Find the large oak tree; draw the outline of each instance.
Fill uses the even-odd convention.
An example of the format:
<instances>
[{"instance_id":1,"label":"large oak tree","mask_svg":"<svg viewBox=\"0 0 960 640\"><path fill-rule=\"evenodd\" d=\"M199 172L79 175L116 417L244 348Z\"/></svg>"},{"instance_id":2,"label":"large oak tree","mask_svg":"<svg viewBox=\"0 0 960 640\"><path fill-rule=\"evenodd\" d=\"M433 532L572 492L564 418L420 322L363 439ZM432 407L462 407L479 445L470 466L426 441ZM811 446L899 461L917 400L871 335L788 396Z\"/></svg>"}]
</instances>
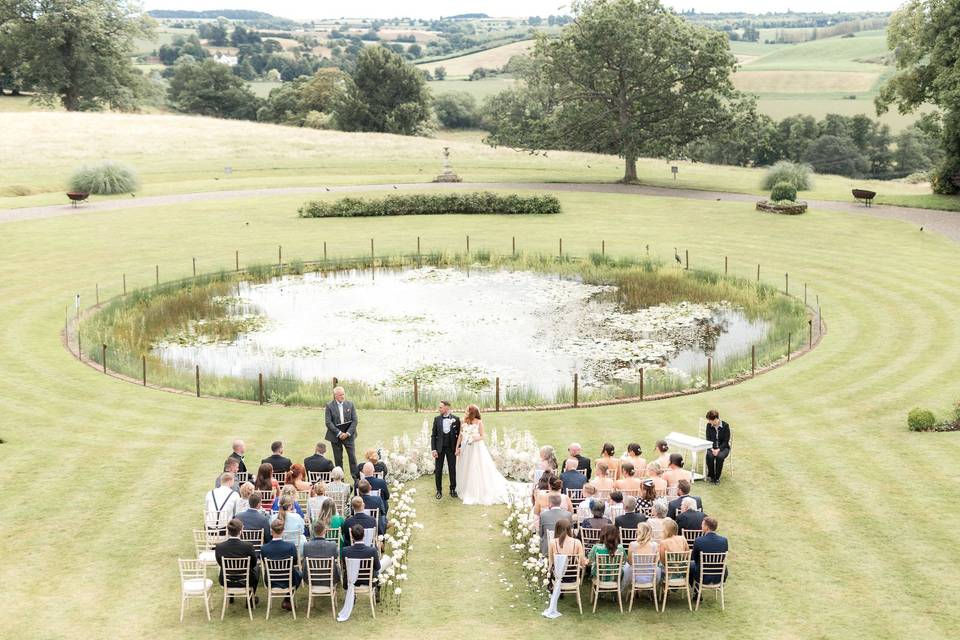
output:
<instances>
[{"instance_id":1,"label":"large oak tree","mask_svg":"<svg viewBox=\"0 0 960 640\"><path fill-rule=\"evenodd\" d=\"M729 78L736 65L725 34L690 24L655 0L585 0L572 2L573 20L555 40L540 34L532 51L532 62L518 88L495 97L488 104L486 125L492 131L486 142L530 150L567 149L616 154L625 160L624 182L637 180L637 159L643 155L664 156L679 153L684 146L726 126L738 95Z\"/></svg>"}]
</instances>

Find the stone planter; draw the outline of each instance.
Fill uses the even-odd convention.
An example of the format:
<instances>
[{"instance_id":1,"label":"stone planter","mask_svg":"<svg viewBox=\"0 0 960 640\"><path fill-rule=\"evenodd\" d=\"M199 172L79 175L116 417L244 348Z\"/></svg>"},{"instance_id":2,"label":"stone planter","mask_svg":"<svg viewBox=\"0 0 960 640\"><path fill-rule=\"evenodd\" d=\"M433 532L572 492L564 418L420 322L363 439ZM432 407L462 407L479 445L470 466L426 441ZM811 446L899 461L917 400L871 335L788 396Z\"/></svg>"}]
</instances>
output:
<instances>
[{"instance_id":1,"label":"stone planter","mask_svg":"<svg viewBox=\"0 0 960 640\"><path fill-rule=\"evenodd\" d=\"M808 207L807 201L800 201L789 203L778 203L766 200L761 200L756 203L756 209L761 211L786 215L798 215L806 212Z\"/></svg>"}]
</instances>

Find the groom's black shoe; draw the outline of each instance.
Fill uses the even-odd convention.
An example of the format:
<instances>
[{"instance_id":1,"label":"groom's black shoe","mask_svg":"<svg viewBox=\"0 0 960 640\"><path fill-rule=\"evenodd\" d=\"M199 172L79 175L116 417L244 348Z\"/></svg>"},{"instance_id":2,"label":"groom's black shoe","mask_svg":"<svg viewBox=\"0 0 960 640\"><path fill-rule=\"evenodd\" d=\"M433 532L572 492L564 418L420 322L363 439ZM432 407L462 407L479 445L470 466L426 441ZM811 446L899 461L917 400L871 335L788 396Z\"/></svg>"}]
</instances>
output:
<instances>
[{"instance_id":1,"label":"groom's black shoe","mask_svg":"<svg viewBox=\"0 0 960 640\"><path fill-rule=\"evenodd\" d=\"M442 498L442 492L437 491L436 496L435 496L438 500Z\"/></svg>"},{"instance_id":2,"label":"groom's black shoe","mask_svg":"<svg viewBox=\"0 0 960 640\"><path fill-rule=\"evenodd\" d=\"M455 490L451 490L450 495L453 498L457 498L459 497L456 491Z\"/></svg>"}]
</instances>

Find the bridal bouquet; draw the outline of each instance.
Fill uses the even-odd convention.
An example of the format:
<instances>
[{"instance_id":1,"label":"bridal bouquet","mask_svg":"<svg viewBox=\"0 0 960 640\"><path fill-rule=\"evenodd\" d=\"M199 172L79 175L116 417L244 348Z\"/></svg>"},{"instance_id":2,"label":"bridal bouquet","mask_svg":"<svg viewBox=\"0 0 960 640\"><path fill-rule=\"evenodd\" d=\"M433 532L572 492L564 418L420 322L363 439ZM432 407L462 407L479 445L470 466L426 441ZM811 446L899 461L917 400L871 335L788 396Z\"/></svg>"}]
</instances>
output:
<instances>
[{"instance_id":1,"label":"bridal bouquet","mask_svg":"<svg viewBox=\"0 0 960 640\"><path fill-rule=\"evenodd\" d=\"M463 436L461 444L464 445L471 445L475 443L479 435L479 427L475 424L463 424L462 431Z\"/></svg>"}]
</instances>

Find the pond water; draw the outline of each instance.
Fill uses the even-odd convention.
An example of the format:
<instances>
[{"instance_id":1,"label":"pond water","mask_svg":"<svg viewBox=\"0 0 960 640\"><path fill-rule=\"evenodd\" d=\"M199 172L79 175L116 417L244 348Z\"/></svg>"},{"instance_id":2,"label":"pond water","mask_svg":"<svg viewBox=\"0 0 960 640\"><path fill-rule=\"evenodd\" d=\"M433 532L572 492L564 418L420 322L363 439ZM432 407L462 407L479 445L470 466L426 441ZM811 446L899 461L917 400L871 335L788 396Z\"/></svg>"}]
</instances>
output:
<instances>
[{"instance_id":1,"label":"pond water","mask_svg":"<svg viewBox=\"0 0 960 640\"><path fill-rule=\"evenodd\" d=\"M261 316L261 325L228 343L163 342L153 350L167 363L192 369L196 363L207 373L253 378L260 374L306 380L340 378L381 386L409 388L414 377L434 388L459 387L481 390L499 376L504 386L525 386L547 395L572 385L573 372L578 372L584 388L625 380L635 381L637 367L664 367L683 376L703 369L708 354L718 362L743 353L766 336L767 322L748 319L739 310L724 305L704 306L684 303L623 312L615 301L615 287L591 285L554 275L481 269L423 268L393 271L349 271L281 277L266 283L242 283L230 305L231 316Z\"/></svg>"}]
</instances>

